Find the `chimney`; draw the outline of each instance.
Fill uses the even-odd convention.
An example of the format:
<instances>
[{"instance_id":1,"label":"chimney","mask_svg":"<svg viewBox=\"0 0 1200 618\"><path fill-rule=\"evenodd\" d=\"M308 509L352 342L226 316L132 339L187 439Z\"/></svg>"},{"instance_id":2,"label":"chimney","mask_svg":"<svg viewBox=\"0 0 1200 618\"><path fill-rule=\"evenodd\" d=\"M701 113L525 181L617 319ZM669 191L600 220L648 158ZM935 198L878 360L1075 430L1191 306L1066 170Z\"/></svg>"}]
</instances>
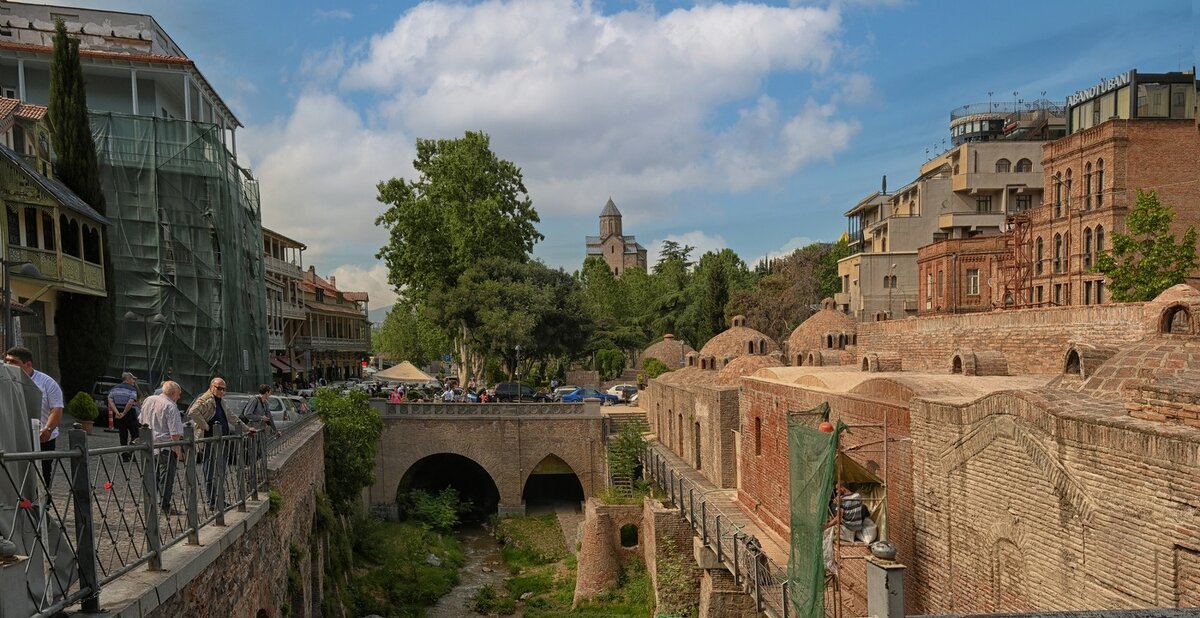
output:
<instances>
[{"instance_id":1,"label":"chimney","mask_svg":"<svg viewBox=\"0 0 1200 618\"><path fill-rule=\"evenodd\" d=\"M329 283L331 286L336 288L336 277L332 275L331 274L328 278Z\"/></svg>"},{"instance_id":2,"label":"chimney","mask_svg":"<svg viewBox=\"0 0 1200 618\"><path fill-rule=\"evenodd\" d=\"M891 559L874 555L866 557L868 618L905 618L904 603L903 576L905 566ZM894 559L894 546L890 553Z\"/></svg>"},{"instance_id":3,"label":"chimney","mask_svg":"<svg viewBox=\"0 0 1200 618\"><path fill-rule=\"evenodd\" d=\"M887 179L886 175L882 175L882 184L881 193L886 194L887 194Z\"/></svg>"}]
</instances>

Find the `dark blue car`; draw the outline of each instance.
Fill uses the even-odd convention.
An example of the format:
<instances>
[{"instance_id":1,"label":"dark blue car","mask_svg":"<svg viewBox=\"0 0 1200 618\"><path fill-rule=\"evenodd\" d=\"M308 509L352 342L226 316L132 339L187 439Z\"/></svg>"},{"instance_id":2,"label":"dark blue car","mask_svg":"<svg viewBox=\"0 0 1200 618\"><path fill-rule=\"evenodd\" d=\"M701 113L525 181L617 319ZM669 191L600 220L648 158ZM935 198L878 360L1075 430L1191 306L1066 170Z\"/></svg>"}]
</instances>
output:
<instances>
[{"instance_id":1,"label":"dark blue car","mask_svg":"<svg viewBox=\"0 0 1200 618\"><path fill-rule=\"evenodd\" d=\"M582 387L562 396L561 401L567 403L574 403L581 402L585 399L598 399L605 404L616 404L619 400L617 396L602 392L586 387Z\"/></svg>"}]
</instances>

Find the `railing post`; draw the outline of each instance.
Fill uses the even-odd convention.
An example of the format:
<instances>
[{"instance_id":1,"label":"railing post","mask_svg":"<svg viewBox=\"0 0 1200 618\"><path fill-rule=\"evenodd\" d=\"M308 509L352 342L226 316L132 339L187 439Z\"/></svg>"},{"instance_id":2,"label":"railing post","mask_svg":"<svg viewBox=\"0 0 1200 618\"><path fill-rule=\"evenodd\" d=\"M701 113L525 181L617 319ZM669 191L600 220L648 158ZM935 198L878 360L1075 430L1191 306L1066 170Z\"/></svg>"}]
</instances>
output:
<instances>
[{"instance_id":1,"label":"railing post","mask_svg":"<svg viewBox=\"0 0 1200 618\"><path fill-rule=\"evenodd\" d=\"M739 542L741 533L735 533L732 538L733 542L732 543L733 554L732 558L733 566L733 572L735 580L735 585L741 586L741 580L740 571L741 567L739 557Z\"/></svg>"},{"instance_id":2,"label":"railing post","mask_svg":"<svg viewBox=\"0 0 1200 618\"><path fill-rule=\"evenodd\" d=\"M688 491L689 501L689 512L693 531L694 533L696 528L695 507L695 496L693 487L689 487Z\"/></svg>"},{"instance_id":3,"label":"railing post","mask_svg":"<svg viewBox=\"0 0 1200 618\"><path fill-rule=\"evenodd\" d=\"M756 610L761 612L763 608L761 584L761 561L759 552L756 552L751 556L750 552L747 552L748 556L752 557L753 561L753 566L752 573L754 580L754 596L756 604Z\"/></svg>"},{"instance_id":4,"label":"railing post","mask_svg":"<svg viewBox=\"0 0 1200 618\"><path fill-rule=\"evenodd\" d=\"M187 541L188 545L199 545L199 476L197 472L197 447L194 423L188 422L184 427L184 439L189 443L184 447L185 451L184 475L186 488L185 505L187 524L189 528Z\"/></svg>"},{"instance_id":5,"label":"railing post","mask_svg":"<svg viewBox=\"0 0 1200 618\"><path fill-rule=\"evenodd\" d=\"M789 582L786 578L781 586L782 612L782 618L790 618L790 613Z\"/></svg>"},{"instance_id":6,"label":"railing post","mask_svg":"<svg viewBox=\"0 0 1200 618\"><path fill-rule=\"evenodd\" d=\"M207 443L205 459L208 466L206 473L212 480L212 489L215 495L206 497L216 513L215 526L226 526L224 514L225 500L225 490L227 454L226 449L227 441L223 440L223 430L221 425L214 423L211 427L211 433L215 441Z\"/></svg>"},{"instance_id":7,"label":"railing post","mask_svg":"<svg viewBox=\"0 0 1200 618\"><path fill-rule=\"evenodd\" d=\"M247 512L246 500L247 496L246 459L248 435L243 433L235 434L236 438L233 442L236 449L235 478L236 478L238 494L237 512ZM251 436L255 434L248 434Z\"/></svg>"},{"instance_id":8,"label":"railing post","mask_svg":"<svg viewBox=\"0 0 1200 618\"><path fill-rule=\"evenodd\" d=\"M77 453L72 457L71 494L74 512L76 556L79 570L80 586L91 591L81 601L81 610L86 613L94 613L99 611L100 588L98 583L94 536L92 502L89 466L89 450L86 433L77 423L68 432L69 447Z\"/></svg>"},{"instance_id":9,"label":"railing post","mask_svg":"<svg viewBox=\"0 0 1200 618\"><path fill-rule=\"evenodd\" d=\"M259 488L259 468L258 464L261 441L258 433L250 434L249 441L250 445L249 456L250 484L250 497L255 501L259 500L258 492Z\"/></svg>"},{"instance_id":10,"label":"railing post","mask_svg":"<svg viewBox=\"0 0 1200 618\"><path fill-rule=\"evenodd\" d=\"M719 512L715 519L715 527L717 560L719 564L723 563L723 555L721 529L721 516Z\"/></svg>"},{"instance_id":11,"label":"railing post","mask_svg":"<svg viewBox=\"0 0 1200 618\"><path fill-rule=\"evenodd\" d=\"M150 551L148 570L155 571L162 571L162 561L161 557L162 545L159 530L159 496L157 478L157 463L154 451L153 431L148 427L143 426L138 429L138 436L142 444L143 450L134 456L142 456L142 478L145 519L144 524L144 531L147 543L147 547Z\"/></svg>"},{"instance_id":12,"label":"railing post","mask_svg":"<svg viewBox=\"0 0 1200 618\"><path fill-rule=\"evenodd\" d=\"M707 518L706 511L706 502L702 498L701 505L701 536L702 542L706 547L708 544Z\"/></svg>"}]
</instances>

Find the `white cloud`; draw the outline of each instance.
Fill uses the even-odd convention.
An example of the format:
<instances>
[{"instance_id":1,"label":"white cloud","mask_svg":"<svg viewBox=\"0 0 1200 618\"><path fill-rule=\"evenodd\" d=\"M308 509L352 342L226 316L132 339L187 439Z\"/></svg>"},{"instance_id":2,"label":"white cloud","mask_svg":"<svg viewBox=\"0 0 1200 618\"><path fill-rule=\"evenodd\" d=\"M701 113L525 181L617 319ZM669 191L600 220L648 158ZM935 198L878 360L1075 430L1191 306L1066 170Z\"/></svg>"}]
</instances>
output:
<instances>
[{"instance_id":1,"label":"white cloud","mask_svg":"<svg viewBox=\"0 0 1200 618\"><path fill-rule=\"evenodd\" d=\"M650 6L605 15L585 0L488 0L475 4L424 1L403 13L388 30L365 41L342 42L304 55L293 83L300 93L290 117L246 129L240 138L261 181L265 223L308 243L312 260L363 264L386 239L372 224L381 207L374 201L376 182L392 176L410 176L414 138L451 138L470 130L486 130L498 155L519 164L541 218L594 216L610 194L634 215L630 222L672 215L671 196L683 191L742 192L774 183L810 162L829 160L848 145L859 125L840 115L836 101L842 91L863 92L870 82L852 78L845 87L825 90L826 99L777 100L765 94L764 83L806 79L842 84L833 68L840 50L841 15L837 7L779 7L762 4L708 4L659 14ZM697 252L725 246L719 237L705 236Z\"/></svg>"},{"instance_id":2,"label":"white cloud","mask_svg":"<svg viewBox=\"0 0 1200 618\"><path fill-rule=\"evenodd\" d=\"M694 230L679 234L671 234L662 239L651 241L648 252L648 263L651 268L657 263L661 256L663 245L666 241L673 241L680 244L694 247L689 256L691 261L697 262L701 256L711 251L720 251L728 246L724 238L719 235L712 235L700 230Z\"/></svg>"},{"instance_id":3,"label":"white cloud","mask_svg":"<svg viewBox=\"0 0 1200 618\"><path fill-rule=\"evenodd\" d=\"M318 19L327 20L349 20L353 18L353 13L344 9L315 9L314 14Z\"/></svg>"},{"instance_id":4,"label":"white cloud","mask_svg":"<svg viewBox=\"0 0 1200 618\"><path fill-rule=\"evenodd\" d=\"M336 283L339 290L348 291L366 291L369 296L369 307L374 308L389 306L395 303L397 298L393 288L388 282L388 275L386 265L378 263L366 268L353 265L344 265L333 269L330 274L336 278Z\"/></svg>"}]
</instances>

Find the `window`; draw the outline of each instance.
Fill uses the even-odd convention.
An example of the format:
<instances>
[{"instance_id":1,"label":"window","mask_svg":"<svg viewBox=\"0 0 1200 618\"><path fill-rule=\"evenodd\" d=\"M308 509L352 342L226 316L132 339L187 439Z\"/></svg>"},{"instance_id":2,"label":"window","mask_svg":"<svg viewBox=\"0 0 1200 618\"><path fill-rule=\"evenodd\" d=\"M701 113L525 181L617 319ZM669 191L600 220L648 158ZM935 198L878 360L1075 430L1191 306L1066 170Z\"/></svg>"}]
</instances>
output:
<instances>
[{"instance_id":1,"label":"window","mask_svg":"<svg viewBox=\"0 0 1200 618\"><path fill-rule=\"evenodd\" d=\"M1104 187L1104 163L1103 159L1098 159L1096 166L1096 184L1095 188L1096 198L1096 207L1103 207Z\"/></svg>"},{"instance_id":2,"label":"window","mask_svg":"<svg viewBox=\"0 0 1200 618\"><path fill-rule=\"evenodd\" d=\"M1035 297L1036 303L1040 304L1044 302L1044 286L1036 286L1035 291Z\"/></svg>"},{"instance_id":3,"label":"window","mask_svg":"<svg viewBox=\"0 0 1200 618\"><path fill-rule=\"evenodd\" d=\"M1054 217L1056 218L1061 217L1062 211L1062 179L1061 174L1055 174L1053 181L1054 185Z\"/></svg>"},{"instance_id":4,"label":"window","mask_svg":"<svg viewBox=\"0 0 1200 618\"><path fill-rule=\"evenodd\" d=\"M945 292L944 285L944 271L940 270L937 273L937 294L939 298L943 297Z\"/></svg>"},{"instance_id":5,"label":"window","mask_svg":"<svg viewBox=\"0 0 1200 618\"><path fill-rule=\"evenodd\" d=\"M1085 165L1084 182L1084 194L1085 196L1083 210L1090 210L1092 203L1092 166L1090 162Z\"/></svg>"},{"instance_id":6,"label":"window","mask_svg":"<svg viewBox=\"0 0 1200 618\"><path fill-rule=\"evenodd\" d=\"M25 246L33 248L39 247L38 220L38 210L32 207L26 207L24 210Z\"/></svg>"},{"instance_id":7,"label":"window","mask_svg":"<svg viewBox=\"0 0 1200 618\"><path fill-rule=\"evenodd\" d=\"M1055 305L1062 305L1062 294L1063 284L1055 284L1053 287L1053 301Z\"/></svg>"},{"instance_id":8,"label":"window","mask_svg":"<svg viewBox=\"0 0 1200 618\"><path fill-rule=\"evenodd\" d=\"M1104 251L1104 230L1103 226L1097 226L1095 233L1095 252L1098 254Z\"/></svg>"},{"instance_id":9,"label":"window","mask_svg":"<svg viewBox=\"0 0 1200 618\"><path fill-rule=\"evenodd\" d=\"M1009 160L1005 158L999 159L996 164L996 173L1008 173L1010 170L1011 164Z\"/></svg>"},{"instance_id":10,"label":"window","mask_svg":"<svg viewBox=\"0 0 1200 618\"><path fill-rule=\"evenodd\" d=\"M1015 212L1024 212L1030 210L1032 207L1032 195L1026 194L1021 194L1016 196L1015 207Z\"/></svg>"},{"instance_id":11,"label":"window","mask_svg":"<svg viewBox=\"0 0 1200 618\"><path fill-rule=\"evenodd\" d=\"M1053 272L1057 273L1061 273L1063 264L1062 263L1063 241L1061 234L1056 234L1054 238L1054 251Z\"/></svg>"},{"instance_id":12,"label":"window","mask_svg":"<svg viewBox=\"0 0 1200 618\"><path fill-rule=\"evenodd\" d=\"M1141 118L1164 118L1169 117L1169 84L1150 84L1139 84L1137 88L1137 116Z\"/></svg>"},{"instance_id":13,"label":"window","mask_svg":"<svg viewBox=\"0 0 1200 618\"><path fill-rule=\"evenodd\" d=\"M1102 298L1104 282L1101 280L1097 280L1094 287L1095 291L1095 304L1102 304L1103 302Z\"/></svg>"},{"instance_id":14,"label":"window","mask_svg":"<svg viewBox=\"0 0 1200 618\"><path fill-rule=\"evenodd\" d=\"M977 196L977 213L990 213L992 205L992 196Z\"/></svg>"},{"instance_id":15,"label":"window","mask_svg":"<svg viewBox=\"0 0 1200 618\"><path fill-rule=\"evenodd\" d=\"M926 286L926 292L925 296L926 300L926 309L932 309L933 283L933 274L927 271L925 284Z\"/></svg>"},{"instance_id":16,"label":"window","mask_svg":"<svg viewBox=\"0 0 1200 618\"><path fill-rule=\"evenodd\" d=\"M21 231L19 214L15 206L7 205L7 212L8 245L21 245Z\"/></svg>"},{"instance_id":17,"label":"window","mask_svg":"<svg viewBox=\"0 0 1200 618\"><path fill-rule=\"evenodd\" d=\"M1172 84L1170 98L1170 117L1176 119L1181 119L1188 118L1187 111L1187 97L1189 85L1185 84Z\"/></svg>"},{"instance_id":18,"label":"window","mask_svg":"<svg viewBox=\"0 0 1200 618\"><path fill-rule=\"evenodd\" d=\"M1068 210L1070 209L1073 195L1072 190L1072 186L1073 182L1072 177L1072 172L1069 168L1066 173L1065 188L1065 197Z\"/></svg>"},{"instance_id":19,"label":"window","mask_svg":"<svg viewBox=\"0 0 1200 618\"><path fill-rule=\"evenodd\" d=\"M892 288L897 288L897 277L898 276L892 275L890 279L891 287Z\"/></svg>"},{"instance_id":20,"label":"window","mask_svg":"<svg viewBox=\"0 0 1200 618\"><path fill-rule=\"evenodd\" d=\"M1088 305L1092 304L1092 289L1093 283L1090 281L1084 281L1084 287L1083 304Z\"/></svg>"},{"instance_id":21,"label":"window","mask_svg":"<svg viewBox=\"0 0 1200 618\"><path fill-rule=\"evenodd\" d=\"M1083 257L1083 267L1090 270L1092 263L1092 245L1093 237L1091 228L1085 228L1083 235L1084 244Z\"/></svg>"},{"instance_id":22,"label":"window","mask_svg":"<svg viewBox=\"0 0 1200 618\"><path fill-rule=\"evenodd\" d=\"M1043 273L1044 251L1044 245L1042 237L1037 237L1035 244L1035 270L1036 274L1040 275Z\"/></svg>"},{"instance_id":23,"label":"window","mask_svg":"<svg viewBox=\"0 0 1200 618\"><path fill-rule=\"evenodd\" d=\"M1032 165L1031 160L1024 158L1018 161L1016 165L1015 171L1018 173L1027 173L1032 171Z\"/></svg>"},{"instance_id":24,"label":"window","mask_svg":"<svg viewBox=\"0 0 1200 618\"><path fill-rule=\"evenodd\" d=\"M883 287L886 289L891 287L891 283L890 282L891 280L889 276L885 275L883 278Z\"/></svg>"},{"instance_id":25,"label":"window","mask_svg":"<svg viewBox=\"0 0 1200 618\"><path fill-rule=\"evenodd\" d=\"M973 296L977 296L980 294L980 290L979 283L980 285L979 269L967 269L967 295Z\"/></svg>"}]
</instances>

